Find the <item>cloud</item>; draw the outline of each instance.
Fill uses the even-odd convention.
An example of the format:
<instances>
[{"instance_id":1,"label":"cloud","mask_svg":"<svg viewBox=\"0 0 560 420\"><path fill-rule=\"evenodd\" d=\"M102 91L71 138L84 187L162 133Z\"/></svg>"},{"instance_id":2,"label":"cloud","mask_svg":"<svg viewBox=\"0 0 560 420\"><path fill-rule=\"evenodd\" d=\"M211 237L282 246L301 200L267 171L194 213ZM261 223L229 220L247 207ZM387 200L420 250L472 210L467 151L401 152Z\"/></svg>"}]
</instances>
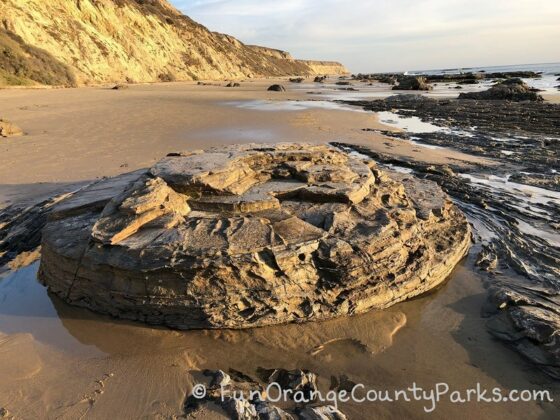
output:
<instances>
[{"instance_id":1,"label":"cloud","mask_svg":"<svg viewBox=\"0 0 560 420\"><path fill-rule=\"evenodd\" d=\"M557 41L560 37L560 1L554 0L359 0L351 2L343 0L172 0L173 4L189 16L213 30L231 34L247 43L264 45L290 51L295 56L303 58L342 60L352 71L391 71L451 67L559 61Z\"/></svg>"}]
</instances>

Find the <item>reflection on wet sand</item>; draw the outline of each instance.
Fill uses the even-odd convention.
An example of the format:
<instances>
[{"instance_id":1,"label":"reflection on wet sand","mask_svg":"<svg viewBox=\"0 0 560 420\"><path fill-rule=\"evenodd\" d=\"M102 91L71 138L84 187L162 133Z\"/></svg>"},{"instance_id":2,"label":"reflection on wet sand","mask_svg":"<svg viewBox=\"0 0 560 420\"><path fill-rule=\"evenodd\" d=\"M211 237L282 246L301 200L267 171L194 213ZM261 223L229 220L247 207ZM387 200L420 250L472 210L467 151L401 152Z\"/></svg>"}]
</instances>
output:
<instances>
[{"instance_id":1,"label":"reflection on wet sand","mask_svg":"<svg viewBox=\"0 0 560 420\"><path fill-rule=\"evenodd\" d=\"M0 281L0 331L7 334L0 338L0 352L26 369L17 369L26 374L10 386L0 385L0 406L25 395L29 402L18 415L25 418L44 415L47 411L55 417L69 418L86 413L96 419L111 414L111 405L117 404L122 407L124 418L181 415L184 396L197 380L196 372L205 369L235 370L256 378L258 368L309 369L319 375L319 387L327 391L332 379L345 375L353 382L379 389L402 389L415 382L426 387L444 381L457 388L473 387L478 381L487 387L534 388L527 376L527 365L516 355L492 340L481 325L483 321L476 310L484 299L480 283L472 271L472 262L467 261L456 270L451 281L433 293L386 310L325 322L287 325L238 331L228 330L182 332L119 321L68 305L49 294L35 279L37 264L12 274ZM374 405L381 419L422 414L423 403L415 402ZM489 407L472 404L467 408L474 416L478 412L507 413L518 419L514 405L500 404ZM553 411L555 406L524 403L524 412L537 415ZM466 409L446 403L434 414L436 418ZM357 404L344 404L343 411L352 418L359 418L363 408ZM538 383L548 383L535 373Z\"/></svg>"}]
</instances>

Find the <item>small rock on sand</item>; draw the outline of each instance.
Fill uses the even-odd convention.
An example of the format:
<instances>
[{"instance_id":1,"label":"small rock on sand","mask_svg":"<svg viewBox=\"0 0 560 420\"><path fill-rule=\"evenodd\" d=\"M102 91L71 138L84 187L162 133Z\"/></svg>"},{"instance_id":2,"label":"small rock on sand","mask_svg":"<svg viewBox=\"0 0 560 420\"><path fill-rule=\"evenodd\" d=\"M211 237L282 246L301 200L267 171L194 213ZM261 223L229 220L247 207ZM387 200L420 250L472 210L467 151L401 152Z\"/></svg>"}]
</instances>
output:
<instances>
[{"instance_id":1,"label":"small rock on sand","mask_svg":"<svg viewBox=\"0 0 560 420\"><path fill-rule=\"evenodd\" d=\"M273 84L275 85L271 85L267 90L269 91L284 92L286 91L285 87L279 84Z\"/></svg>"},{"instance_id":2,"label":"small rock on sand","mask_svg":"<svg viewBox=\"0 0 560 420\"><path fill-rule=\"evenodd\" d=\"M23 131L17 126L5 120L1 119L0 120L0 137L14 137L23 135Z\"/></svg>"}]
</instances>

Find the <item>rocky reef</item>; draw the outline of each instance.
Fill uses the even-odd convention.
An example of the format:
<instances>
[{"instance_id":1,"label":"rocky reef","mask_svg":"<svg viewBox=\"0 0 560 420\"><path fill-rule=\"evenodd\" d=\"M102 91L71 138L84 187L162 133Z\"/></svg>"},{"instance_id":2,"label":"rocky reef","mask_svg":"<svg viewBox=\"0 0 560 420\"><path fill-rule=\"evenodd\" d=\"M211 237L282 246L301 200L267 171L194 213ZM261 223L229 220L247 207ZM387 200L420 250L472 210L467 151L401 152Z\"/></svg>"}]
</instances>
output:
<instances>
[{"instance_id":1,"label":"rocky reef","mask_svg":"<svg viewBox=\"0 0 560 420\"><path fill-rule=\"evenodd\" d=\"M510 180L525 184L560 191L560 175L558 171L558 162L560 158L560 142L558 136L558 127L560 127L560 105L546 102L525 102L442 99L435 99L417 95L396 95L385 99L372 101L346 102L363 105L367 109L378 111L393 111L404 118L416 116L439 127L438 131L423 133L399 132L364 128L363 131L378 131L387 136L404 140L411 140L438 147L449 147L473 155L500 160Z\"/></svg>"},{"instance_id":2,"label":"rocky reef","mask_svg":"<svg viewBox=\"0 0 560 420\"><path fill-rule=\"evenodd\" d=\"M501 135L517 134L527 136L557 137L560 124L560 105L548 102L519 102L502 100L444 99L436 99L417 94L403 94L391 96L385 99L348 101L339 101L344 104L359 106L366 110L375 112L386 111L395 111L404 117L416 116L422 119L443 127L455 127L466 130L471 130L474 126L479 131Z\"/></svg>"},{"instance_id":3,"label":"rocky reef","mask_svg":"<svg viewBox=\"0 0 560 420\"><path fill-rule=\"evenodd\" d=\"M542 77L540 73L529 71L513 71L511 72L466 72L454 73L432 74L426 74L421 76L429 83L447 83L454 82L460 84L476 84L482 80L494 80L498 81L502 79L521 78L531 78L538 79ZM352 79L365 82L376 81L393 85L399 80L418 76L411 76L400 73L378 73L364 74L360 73L352 75Z\"/></svg>"},{"instance_id":4,"label":"rocky reef","mask_svg":"<svg viewBox=\"0 0 560 420\"><path fill-rule=\"evenodd\" d=\"M538 95L537 90L531 88L519 78L513 78L511 79L507 79L496 84L486 91L461 93L458 99L496 100L521 101L543 101L542 96Z\"/></svg>"},{"instance_id":5,"label":"rocky reef","mask_svg":"<svg viewBox=\"0 0 560 420\"><path fill-rule=\"evenodd\" d=\"M386 307L425 292L442 283L470 248L470 227L463 215L434 182L382 171L373 162L334 147L286 143L274 145L235 145L195 152L170 154L151 168L99 181L50 204L42 238L41 281L66 302L118 317L179 328L243 328L282 323L321 320Z\"/></svg>"},{"instance_id":6,"label":"rocky reef","mask_svg":"<svg viewBox=\"0 0 560 420\"><path fill-rule=\"evenodd\" d=\"M516 194L514 189L506 185L500 189L493 186L490 177L482 178L480 174L475 175L462 173L459 166L451 167L421 163L405 158L398 158L360 146L339 144L339 146L368 155L381 164L399 165L411 169L415 176L429 179L439 184L445 192L449 194L474 225L475 249L478 253L476 263L480 270L487 273L488 300L482 312L487 319L488 331L497 338L506 342L543 371L555 379L560 379L560 342L558 338L560 319L559 279L560 275L560 249L557 236L548 225L559 218L560 212L558 195L551 192L541 197L534 191L532 195Z\"/></svg>"},{"instance_id":7,"label":"rocky reef","mask_svg":"<svg viewBox=\"0 0 560 420\"><path fill-rule=\"evenodd\" d=\"M432 86L429 83L425 77L417 76L403 76L398 80L399 84L391 89L396 90L420 90L425 91L432 90Z\"/></svg>"}]
</instances>

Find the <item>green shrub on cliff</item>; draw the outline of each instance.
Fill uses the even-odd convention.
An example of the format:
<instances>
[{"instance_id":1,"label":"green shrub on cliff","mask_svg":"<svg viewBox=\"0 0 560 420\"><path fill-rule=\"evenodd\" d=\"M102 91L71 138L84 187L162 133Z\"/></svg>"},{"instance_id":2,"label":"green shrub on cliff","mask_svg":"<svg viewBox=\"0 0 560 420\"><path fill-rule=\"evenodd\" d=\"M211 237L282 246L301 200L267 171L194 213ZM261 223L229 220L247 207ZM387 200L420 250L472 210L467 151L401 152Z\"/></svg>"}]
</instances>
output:
<instances>
[{"instance_id":1,"label":"green shrub on cliff","mask_svg":"<svg viewBox=\"0 0 560 420\"><path fill-rule=\"evenodd\" d=\"M44 50L27 44L19 36L0 28L0 85L6 85L10 86L19 85L30 85L37 84L72 87L76 85L76 79L71 69Z\"/></svg>"}]
</instances>

